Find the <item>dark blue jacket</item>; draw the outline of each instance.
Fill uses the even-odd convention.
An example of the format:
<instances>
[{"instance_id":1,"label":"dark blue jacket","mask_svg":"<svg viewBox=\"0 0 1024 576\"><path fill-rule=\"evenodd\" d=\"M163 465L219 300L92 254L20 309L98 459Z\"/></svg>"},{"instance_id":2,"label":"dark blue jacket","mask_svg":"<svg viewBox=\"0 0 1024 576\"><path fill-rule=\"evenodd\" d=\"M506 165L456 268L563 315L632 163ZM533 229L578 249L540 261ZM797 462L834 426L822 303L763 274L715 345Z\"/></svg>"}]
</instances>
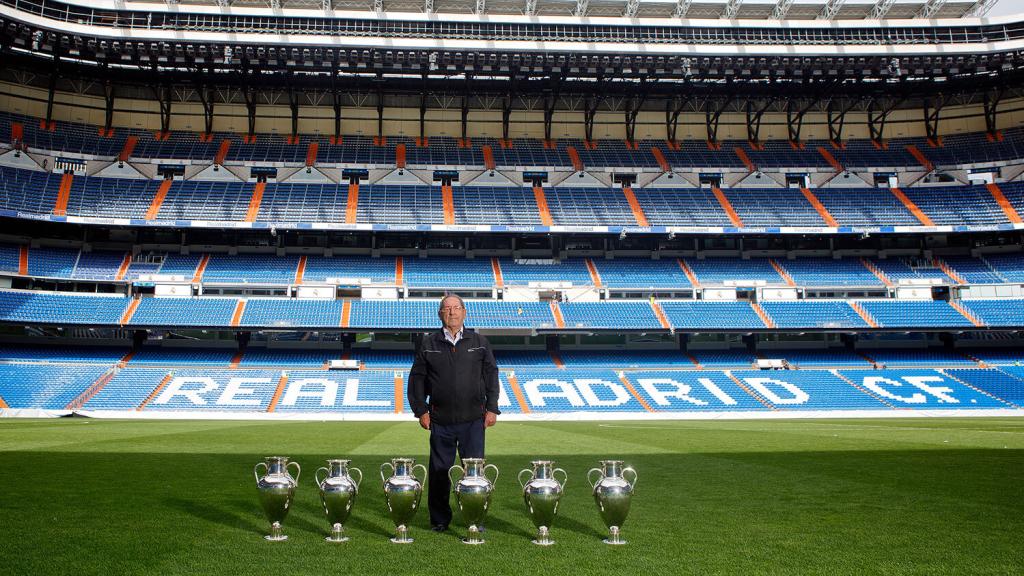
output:
<instances>
[{"instance_id":1,"label":"dark blue jacket","mask_svg":"<svg viewBox=\"0 0 1024 576\"><path fill-rule=\"evenodd\" d=\"M407 395L411 409L417 418L428 412L432 415L430 421L445 425L468 422L481 418L486 410L499 415L498 402L500 391L497 367L490 344L485 337L464 327L462 339L454 347L445 338L442 330L423 336L409 375Z\"/></svg>"}]
</instances>

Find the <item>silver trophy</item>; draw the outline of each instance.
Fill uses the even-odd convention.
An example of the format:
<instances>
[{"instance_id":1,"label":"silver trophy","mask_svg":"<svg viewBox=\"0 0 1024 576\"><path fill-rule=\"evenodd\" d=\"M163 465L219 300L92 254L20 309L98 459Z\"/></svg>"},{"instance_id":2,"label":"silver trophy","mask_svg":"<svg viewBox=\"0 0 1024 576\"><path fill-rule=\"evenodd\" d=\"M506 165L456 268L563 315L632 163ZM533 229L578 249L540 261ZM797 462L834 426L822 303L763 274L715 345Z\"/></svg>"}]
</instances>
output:
<instances>
[{"instance_id":1,"label":"silver trophy","mask_svg":"<svg viewBox=\"0 0 1024 576\"><path fill-rule=\"evenodd\" d=\"M490 502L490 497L499 473L497 467L492 464L486 466L484 458L463 458L463 466L455 465L449 469L449 476L457 505L468 527L468 536L462 541L467 544L481 544L485 542L480 535L480 525L486 517ZM461 479L456 482L452 474L457 470L461 472ZM488 479L486 473L488 469L494 469L494 479Z\"/></svg>"},{"instance_id":2,"label":"silver trophy","mask_svg":"<svg viewBox=\"0 0 1024 576\"><path fill-rule=\"evenodd\" d=\"M387 505L392 520L396 526L396 536L390 539L393 543L412 543L413 539L408 536L408 523L414 515L418 508L423 490L422 482L413 474L417 467L422 469L425 481L427 471L423 465L416 465L413 458L394 458L391 462L382 464L380 472ZM390 468L392 473L390 477L385 476L385 468Z\"/></svg>"},{"instance_id":3,"label":"silver trophy","mask_svg":"<svg viewBox=\"0 0 1024 576\"><path fill-rule=\"evenodd\" d=\"M349 516L356 499L363 475L358 468L350 467L351 460L335 459L329 459L327 467L322 467L316 470L315 479L319 488L322 505L332 529L331 535L324 540L336 543L345 542L350 539L343 535L343 525ZM321 480L319 476L321 471L326 473L325 477ZM349 473L356 473L358 479L353 479Z\"/></svg>"},{"instance_id":4,"label":"silver trophy","mask_svg":"<svg viewBox=\"0 0 1024 576\"><path fill-rule=\"evenodd\" d=\"M603 520L610 532L610 537L602 541L607 544L616 545L627 544L620 536L621 527L628 515L632 496L637 478L637 472L631 467L622 467L623 462L616 460L604 460L600 462L601 467L592 469L588 472L588 480L593 488L593 494ZM633 474L631 483L624 476L628 473ZM594 473L598 474L596 481Z\"/></svg>"},{"instance_id":5,"label":"silver trophy","mask_svg":"<svg viewBox=\"0 0 1024 576\"><path fill-rule=\"evenodd\" d=\"M567 473L562 468L553 468L554 462L546 460L531 461L532 469L524 469L518 474L518 479L523 489L523 498L529 510L530 517L538 530L538 537L531 541L534 545L549 546L555 543L550 537L550 527L557 513L558 506L567 480ZM563 477L560 483L555 475L560 472ZM528 475L529 480L524 482L524 475Z\"/></svg>"},{"instance_id":6,"label":"silver trophy","mask_svg":"<svg viewBox=\"0 0 1024 576\"><path fill-rule=\"evenodd\" d=\"M293 499L296 486L302 469L297 462L289 462L288 457L265 457L265 461L256 464L253 471L256 479L261 505L268 519L271 523L271 534L264 536L267 541L282 541L287 540L287 536L282 533L281 524L286 517ZM293 465L297 468L294 479L288 472L288 468ZM266 474L261 477L257 471L261 465L265 468Z\"/></svg>"}]
</instances>

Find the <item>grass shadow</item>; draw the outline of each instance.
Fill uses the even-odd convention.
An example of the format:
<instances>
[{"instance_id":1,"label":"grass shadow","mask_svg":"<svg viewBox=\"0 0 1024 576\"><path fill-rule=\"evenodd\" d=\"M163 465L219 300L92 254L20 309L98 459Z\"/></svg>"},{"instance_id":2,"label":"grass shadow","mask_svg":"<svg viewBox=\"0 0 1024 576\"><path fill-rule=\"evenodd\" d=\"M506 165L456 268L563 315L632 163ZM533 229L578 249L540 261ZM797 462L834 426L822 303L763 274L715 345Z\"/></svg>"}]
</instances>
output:
<instances>
[{"instance_id":1,"label":"grass shadow","mask_svg":"<svg viewBox=\"0 0 1024 576\"><path fill-rule=\"evenodd\" d=\"M494 516L489 516L484 522L487 531L491 531L500 532L515 536L528 537L532 538L534 535L528 531L517 525Z\"/></svg>"},{"instance_id":2,"label":"grass shadow","mask_svg":"<svg viewBox=\"0 0 1024 576\"><path fill-rule=\"evenodd\" d=\"M589 537L606 538L608 534L595 529L591 526L567 516L559 516L554 519L551 528L552 532L559 530L566 530L577 533L583 536Z\"/></svg>"},{"instance_id":3,"label":"grass shadow","mask_svg":"<svg viewBox=\"0 0 1024 576\"><path fill-rule=\"evenodd\" d=\"M366 517L356 514L352 514L349 518L345 528L351 528L361 530L369 533L391 537L395 535L394 530L393 523L391 523L390 518L385 515L386 522L383 524L373 521Z\"/></svg>"},{"instance_id":4,"label":"grass shadow","mask_svg":"<svg viewBox=\"0 0 1024 576\"><path fill-rule=\"evenodd\" d=\"M269 523L260 523L256 521L249 511L252 503L246 503L244 515L231 510L217 507L205 502L201 502L179 498L166 498L162 501L170 508L176 509L205 522L224 526L249 532L269 533ZM237 509L236 503L232 503L231 508Z\"/></svg>"}]
</instances>

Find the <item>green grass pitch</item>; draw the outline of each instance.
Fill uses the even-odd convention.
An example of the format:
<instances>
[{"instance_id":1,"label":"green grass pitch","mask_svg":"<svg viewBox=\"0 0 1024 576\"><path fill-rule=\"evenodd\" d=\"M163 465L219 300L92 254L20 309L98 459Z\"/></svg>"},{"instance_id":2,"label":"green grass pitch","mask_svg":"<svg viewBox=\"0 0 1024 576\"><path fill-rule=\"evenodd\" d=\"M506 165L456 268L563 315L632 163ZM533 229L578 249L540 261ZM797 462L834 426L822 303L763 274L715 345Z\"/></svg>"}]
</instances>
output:
<instances>
[{"instance_id":1,"label":"green grass pitch","mask_svg":"<svg viewBox=\"0 0 1024 576\"><path fill-rule=\"evenodd\" d=\"M41 420L0 422L0 565L4 574L202 574L206 575L453 574L1024 574L1024 419L931 419L618 422L501 422L488 433L488 461L501 468L483 547L461 545L459 516L448 534L430 533L425 508L420 510L410 532L417 542L403 546L388 542L392 526L385 513L378 471L380 464L393 456L412 456L425 464L428 434L413 423ZM610 547L600 543L605 532L585 479L587 470L606 458L624 459L640 473L632 510L623 530L628 546ZM570 474L552 536L558 544L545 549L529 543L534 529L526 515L515 474L537 458L552 458ZM258 504L251 467L265 455L286 455L304 467L294 505L284 524L288 542L270 544L261 538L268 528ZM351 541L341 545L323 542L328 532L312 473L330 457L347 457L367 475L347 529Z\"/></svg>"}]
</instances>

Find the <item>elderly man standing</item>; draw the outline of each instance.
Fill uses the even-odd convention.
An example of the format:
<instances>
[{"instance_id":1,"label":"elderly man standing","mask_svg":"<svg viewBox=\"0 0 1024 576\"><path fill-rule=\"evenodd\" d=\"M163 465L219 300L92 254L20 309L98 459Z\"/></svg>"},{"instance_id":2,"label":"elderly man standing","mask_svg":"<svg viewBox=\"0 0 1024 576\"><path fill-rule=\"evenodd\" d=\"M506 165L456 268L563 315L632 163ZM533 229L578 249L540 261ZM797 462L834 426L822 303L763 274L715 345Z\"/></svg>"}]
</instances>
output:
<instances>
[{"instance_id":1,"label":"elderly man standing","mask_svg":"<svg viewBox=\"0 0 1024 576\"><path fill-rule=\"evenodd\" d=\"M460 296L450 294L442 298L438 312L443 328L422 337L409 375L408 396L411 409L422 427L430 431L430 450L428 484L428 504L432 530L445 531L452 519L449 493L451 488L448 471L455 462L456 450L461 458L484 457L484 429L495 424L498 413L499 387L497 366L489 343L486 338L464 327L466 307Z\"/></svg>"}]
</instances>

